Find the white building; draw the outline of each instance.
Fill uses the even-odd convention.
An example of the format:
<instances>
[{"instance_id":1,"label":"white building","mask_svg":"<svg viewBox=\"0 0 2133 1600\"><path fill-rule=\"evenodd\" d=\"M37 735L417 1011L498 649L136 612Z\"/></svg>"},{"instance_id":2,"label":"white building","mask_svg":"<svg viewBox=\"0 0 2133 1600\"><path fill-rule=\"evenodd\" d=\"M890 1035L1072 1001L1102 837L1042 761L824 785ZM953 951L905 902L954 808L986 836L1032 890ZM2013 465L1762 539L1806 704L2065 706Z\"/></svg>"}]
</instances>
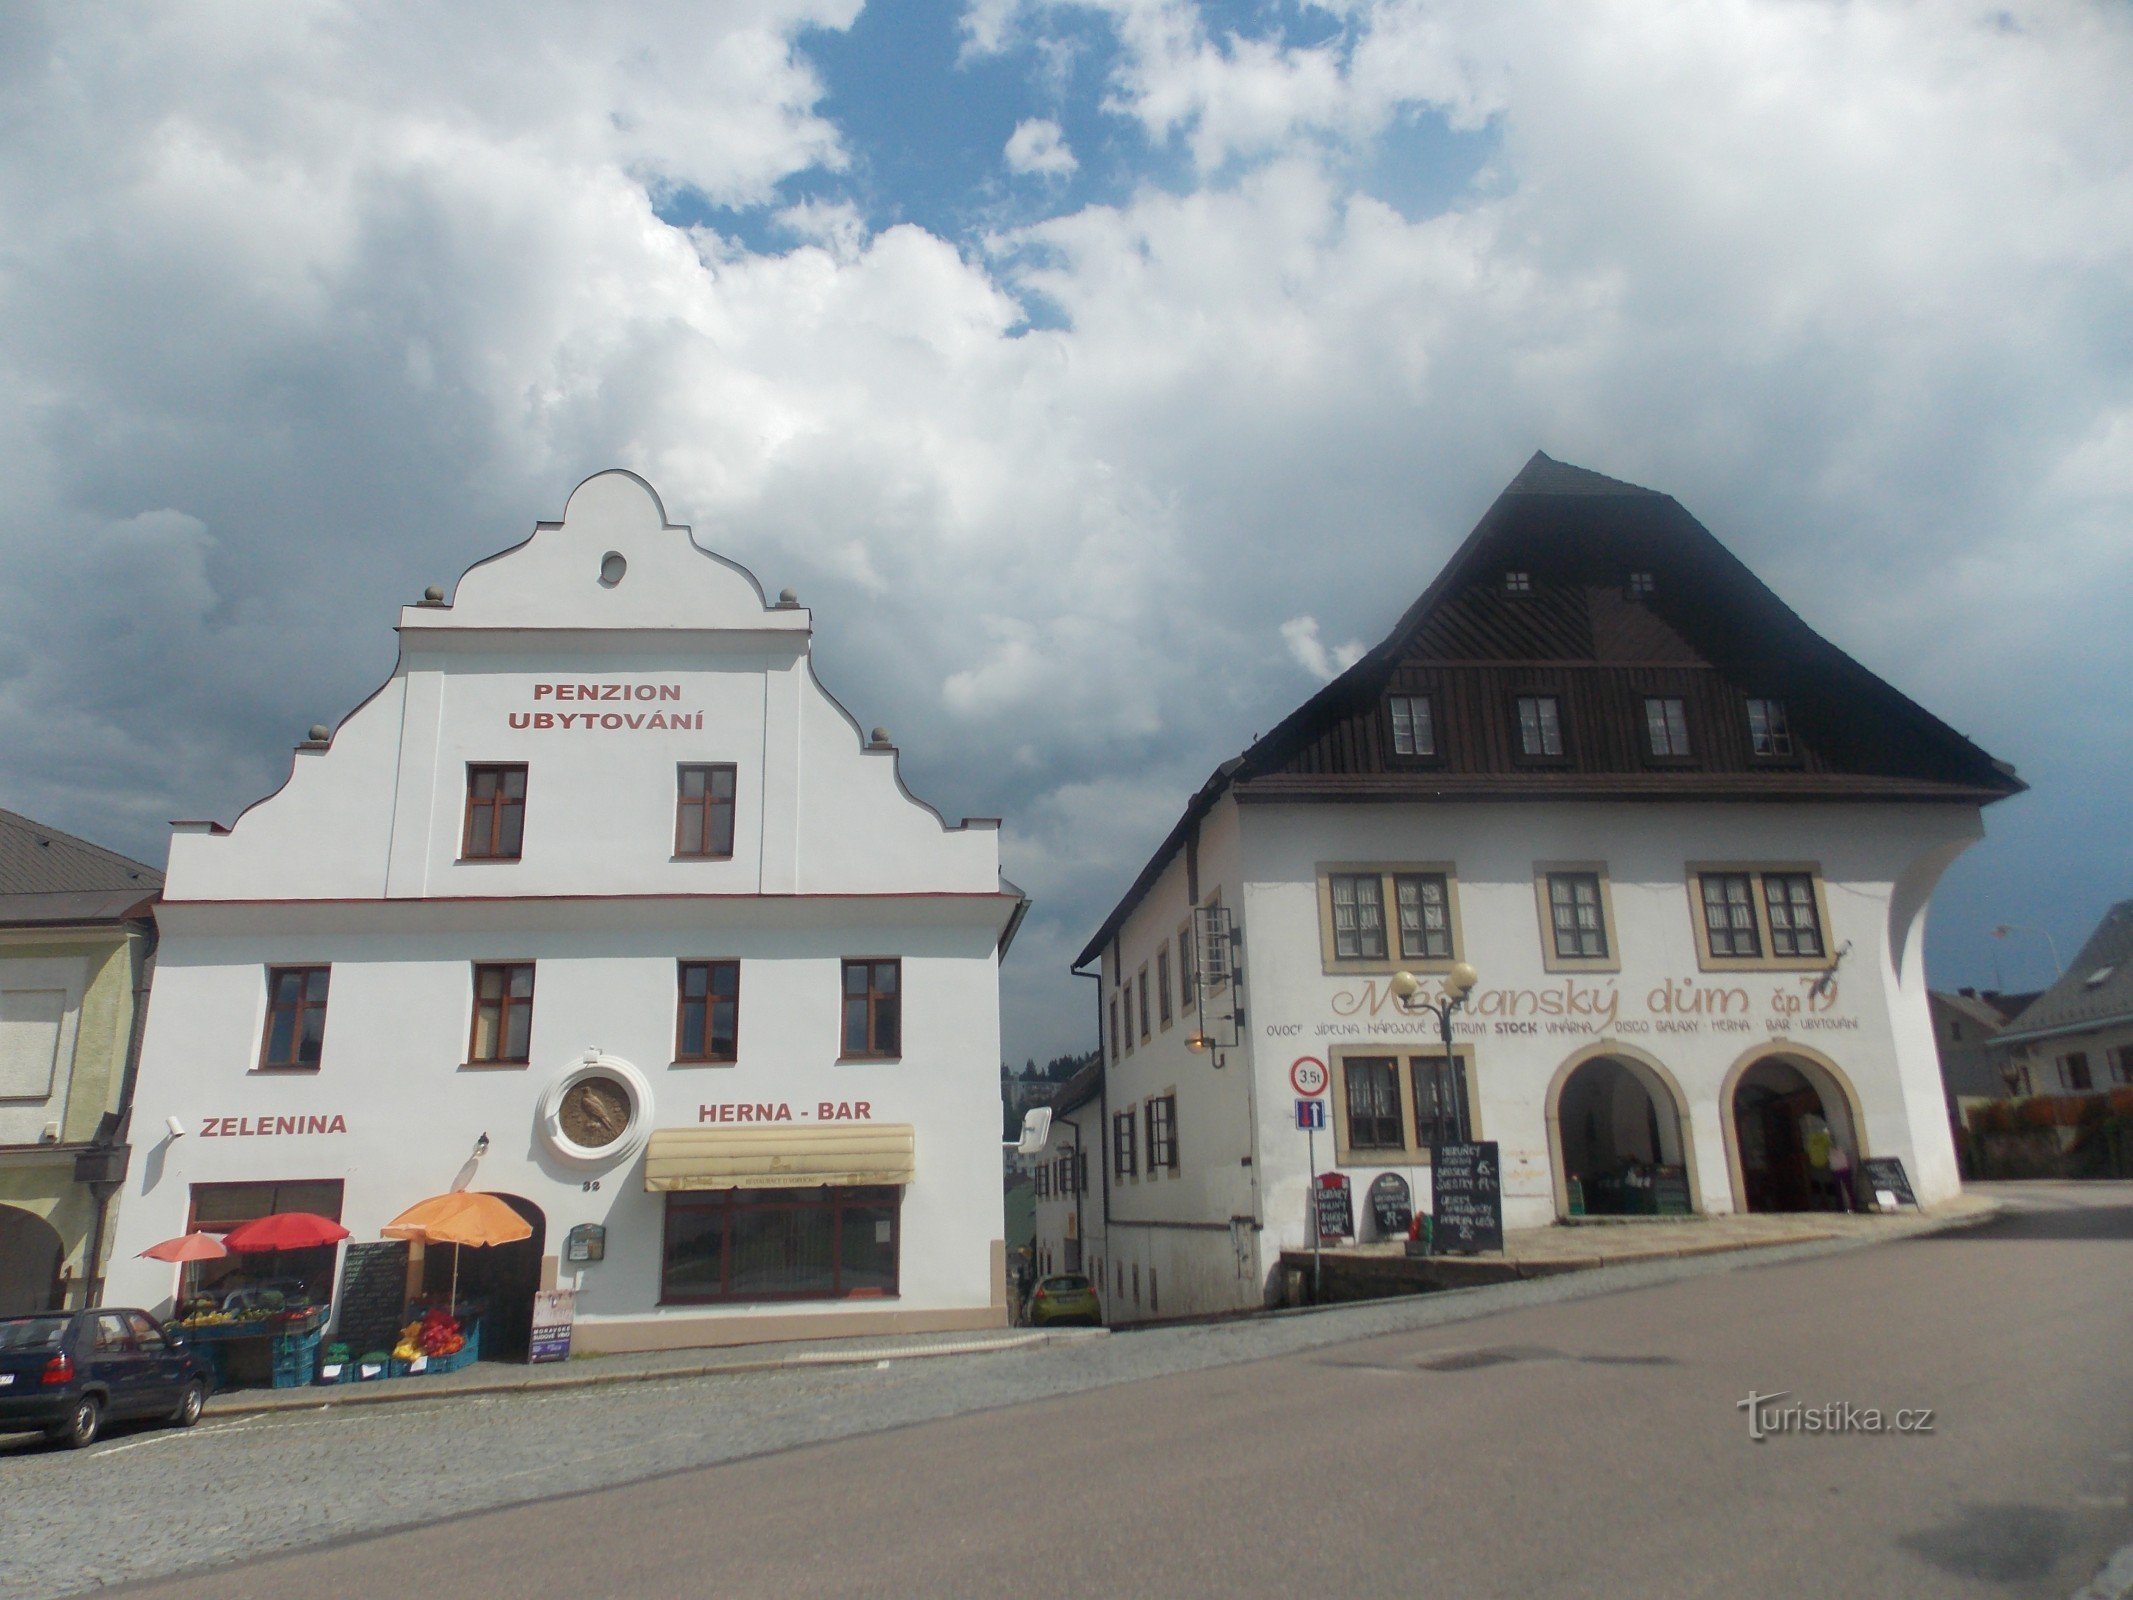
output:
<instances>
[{"instance_id":1,"label":"white building","mask_svg":"<svg viewBox=\"0 0 2133 1600\"><path fill-rule=\"evenodd\" d=\"M1389 1174L1428 1212L1432 1142L1480 1139L1499 1144L1505 1226L1533 1228L1576 1213L1789 1209L1841 1204L1846 1162L1895 1155L1927 1205L1959 1187L1928 1016L1921 944L1926 904L1941 872L1981 831L1980 806L2023 787L2008 770L1817 636L1670 498L1535 456L1388 639L1209 780L1075 964L1100 971L1104 1038L1102 1215L1111 1321L1254 1307L1275 1291L1280 1251L1308 1248L1311 1165L1350 1177L1360 1237L1374 1239L1369 1187ZM1402 1007L1391 980L1411 971L1429 1003L1457 961L1479 970L1446 1064L1435 1017ZM1194 909L1229 918L1236 977L1201 970ZM1327 1132L1297 1131L1297 1062L1327 1078Z\"/></svg>"},{"instance_id":2,"label":"white building","mask_svg":"<svg viewBox=\"0 0 2133 1600\"><path fill-rule=\"evenodd\" d=\"M812 675L810 614L670 525L646 482L615 470L582 483L557 522L400 613L400 659L389 681L330 734L315 729L285 786L226 826L179 823L171 851L161 959L137 1086L136 1144L109 1293L119 1302L167 1306L179 1285L173 1269L133 1258L149 1242L273 1210L330 1211L362 1241L414 1201L460 1186L505 1194L536 1229L530 1245L464 1253L461 1290L490 1301L489 1351L521 1344L534 1283L577 1285L578 1348L618 1350L847 1333L975 1328L1005 1321L998 1143L998 964L1025 902L1000 876L996 820L946 821L904 789L886 732L866 736ZM335 1269L330 1254L247 1263L322 1283Z\"/></svg>"}]
</instances>

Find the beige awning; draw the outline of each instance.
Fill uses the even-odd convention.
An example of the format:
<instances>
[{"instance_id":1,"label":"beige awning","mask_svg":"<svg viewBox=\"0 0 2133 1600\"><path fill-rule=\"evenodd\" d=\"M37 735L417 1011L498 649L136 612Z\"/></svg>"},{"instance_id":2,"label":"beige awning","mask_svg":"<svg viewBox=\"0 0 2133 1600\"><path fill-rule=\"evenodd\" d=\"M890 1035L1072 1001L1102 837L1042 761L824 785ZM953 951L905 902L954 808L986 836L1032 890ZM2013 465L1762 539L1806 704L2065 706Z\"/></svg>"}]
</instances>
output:
<instances>
[{"instance_id":1,"label":"beige awning","mask_svg":"<svg viewBox=\"0 0 2133 1600\"><path fill-rule=\"evenodd\" d=\"M914 1180L915 1130L908 1124L802 1124L747 1128L672 1128L653 1131L646 1151L645 1188L651 1192L803 1187L907 1185Z\"/></svg>"}]
</instances>

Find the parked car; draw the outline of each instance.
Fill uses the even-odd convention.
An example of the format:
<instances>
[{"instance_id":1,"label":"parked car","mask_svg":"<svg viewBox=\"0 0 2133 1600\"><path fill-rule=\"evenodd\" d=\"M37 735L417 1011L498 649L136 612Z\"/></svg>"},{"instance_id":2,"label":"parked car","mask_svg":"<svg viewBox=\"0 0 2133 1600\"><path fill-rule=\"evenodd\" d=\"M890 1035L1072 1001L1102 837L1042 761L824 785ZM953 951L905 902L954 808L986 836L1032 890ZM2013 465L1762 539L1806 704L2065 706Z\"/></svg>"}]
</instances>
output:
<instances>
[{"instance_id":1,"label":"parked car","mask_svg":"<svg viewBox=\"0 0 2133 1600\"><path fill-rule=\"evenodd\" d=\"M96 1308L74 1313L59 1312L0 1317L0 1432L40 1431L53 1442L77 1449L94 1442L107 1422L136 1418L159 1418L184 1428L196 1424L213 1383L212 1368L178 1333L161 1328L143 1311L127 1308Z\"/></svg>"},{"instance_id":2,"label":"parked car","mask_svg":"<svg viewBox=\"0 0 2133 1600\"><path fill-rule=\"evenodd\" d=\"M1041 1279L1030 1298L1029 1321L1031 1325L1044 1325L1057 1322L1082 1321L1094 1326L1101 1323L1101 1310L1096 1293L1088 1278L1081 1274L1056 1274Z\"/></svg>"}]
</instances>

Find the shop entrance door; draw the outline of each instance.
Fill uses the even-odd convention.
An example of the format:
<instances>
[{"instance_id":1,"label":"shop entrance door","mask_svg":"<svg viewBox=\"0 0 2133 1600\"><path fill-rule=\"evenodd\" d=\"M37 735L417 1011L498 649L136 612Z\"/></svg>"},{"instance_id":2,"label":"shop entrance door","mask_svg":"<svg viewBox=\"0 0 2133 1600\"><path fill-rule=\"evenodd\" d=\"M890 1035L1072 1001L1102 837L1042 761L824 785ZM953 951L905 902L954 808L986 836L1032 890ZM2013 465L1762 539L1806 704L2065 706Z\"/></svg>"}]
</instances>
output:
<instances>
[{"instance_id":1,"label":"shop entrance door","mask_svg":"<svg viewBox=\"0 0 2133 1600\"><path fill-rule=\"evenodd\" d=\"M533 1228L528 1238L513 1243L459 1250L457 1296L462 1318L477 1314L481 1319L481 1360L523 1362L528 1359L534 1294L539 1290L545 1235L545 1213L531 1201L506 1193L495 1193ZM441 1306L450 1289L453 1249L445 1245L430 1245L425 1250L423 1268L424 1295Z\"/></svg>"},{"instance_id":2,"label":"shop entrance door","mask_svg":"<svg viewBox=\"0 0 2133 1600\"><path fill-rule=\"evenodd\" d=\"M1734 1095L1734 1117L1746 1208L1755 1212L1793 1212L1849 1209L1831 1155L1840 1146L1850 1149L1842 1127L1833 1125L1828 1104L1807 1076L1785 1061L1758 1061L1742 1078Z\"/></svg>"},{"instance_id":3,"label":"shop entrance door","mask_svg":"<svg viewBox=\"0 0 2133 1600\"><path fill-rule=\"evenodd\" d=\"M1671 1092L1650 1068L1603 1056L1583 1063L1563 1083L1556 1108L1564 1179L1571 1185L1572 1207L1588 1215L1687 1214L1689 1197L1680 1120Z\"/></svg>"}]
</instances>

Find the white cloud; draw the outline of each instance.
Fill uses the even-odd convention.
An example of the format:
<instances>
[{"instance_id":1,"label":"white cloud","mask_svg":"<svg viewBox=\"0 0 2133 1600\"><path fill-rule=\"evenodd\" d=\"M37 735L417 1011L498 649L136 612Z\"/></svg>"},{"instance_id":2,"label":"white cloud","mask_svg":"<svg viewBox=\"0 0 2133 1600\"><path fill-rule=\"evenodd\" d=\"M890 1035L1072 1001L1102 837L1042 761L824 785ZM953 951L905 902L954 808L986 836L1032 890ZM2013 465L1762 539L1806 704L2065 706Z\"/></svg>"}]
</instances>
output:
<instances>
[{"instance_id":1,"label":"white cloud","mask_svg":"<svg viewBox=\"0 0 2133 1600\"><path fill-rule=\"evenodd\" d=\"M1011 172L1063 178L1078 169L1078 162L1064 139L1059 124L1048 119L1027 119L1017 125L1004 148L1004 158Z\"/></svg>"},{"instance_id":2,"label":"white cloud","mask_svg":"<svg viewBox=\"0 0 2133 1600\"><path fill-rule=\"evenodd\" d=\"M1363 642L1353 641L1329 651L1320 638L1320 628L1316 617L1298 616L1281 623L1279 632L1293 659L1308 673L1321 681L1329 681L1359 660L1368 648Z\"/></svg>"},{"instance_id":3,"label":"white cloud","mask_svg":"<svg viewBox=\"0 0 2133 1600\"><path fill-rule=\"evenodd\" d=\"M614 463L646 471L678 520L816 609L824 678L863 723L894 727L914 786L951 812L1005 814L1010 870L1041 902L1008 973L1015 1057L1064 1049L1088 1008L1040 959L1075 949L1206 772L1301 699L1297 667L1322 677L1378 637L1533 447L1675 493L1819 626L2031 774L2083 742L2094 695L2123 721L2133 479L2133 194L2133 20L2106 7L1864 4L1349 4L1331 42L1231 37L1176 2L1112 6L1124 56L1106 94L1151 138L1180 141L1205 179L1147 188L971 246L825 198L778 201L780 180L849 162L796 36L850 21L853 0L652 11L312 13L265 5L179 21L69 9L0 25L11 132L1 133L0 558L15 579L0 612L0 800L156 856L158 816L227 814L280 779L288 744L365 694L391 662L390 608L552 515L579 476ZM1487 129L1488 181L1442 214L1404 215L1355 180L1405 118ZM777 204L790 248L667 226L652 199L686 186L725 204ZM1045 49L1053 5L972 8L970 47ZM2090 825L2046 790L2032 804L2070 837Z\"/></svg>"}]
</instances>

